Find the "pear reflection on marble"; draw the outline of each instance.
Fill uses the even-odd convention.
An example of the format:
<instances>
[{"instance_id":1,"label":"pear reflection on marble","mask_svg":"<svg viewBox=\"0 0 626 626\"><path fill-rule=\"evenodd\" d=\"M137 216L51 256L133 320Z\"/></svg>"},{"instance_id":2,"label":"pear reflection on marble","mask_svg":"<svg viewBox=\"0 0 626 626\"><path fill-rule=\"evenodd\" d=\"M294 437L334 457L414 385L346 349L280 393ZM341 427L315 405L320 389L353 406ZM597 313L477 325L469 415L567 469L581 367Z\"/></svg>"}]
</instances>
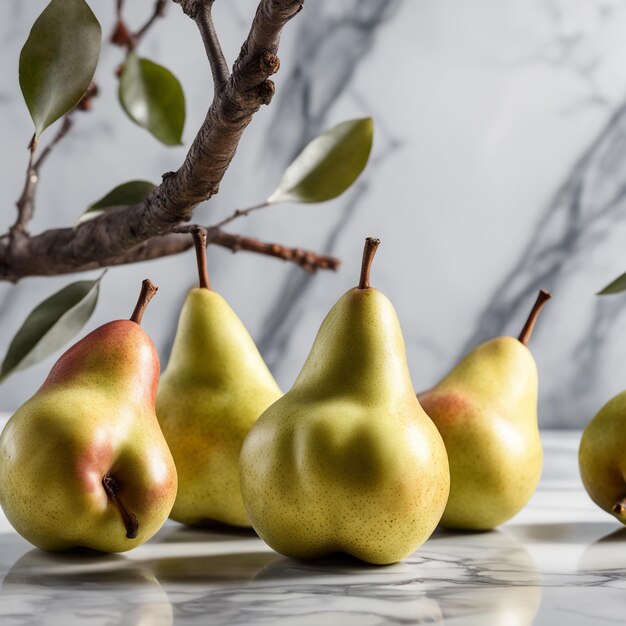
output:
<instances>
[{"instance_id":1,"label":"pear reflection on marble","mask_svg":"<svg viewBox=\"0 0 626 626\"><path fill-rule=\"evenodd\" d=\"M531 626L541 604L540 576L532 557L522 544L513 537L498 530L476 534L439 531L415 556L419 560L424 559L423 567L431 578L423 582L428 587L435 583L442 589L431 594L441 607L446 626Z\"/></svg>"},{"instance_id":2,"label":"pear reflection on marble","mask_svg":"<svg viewBox=\"0 0 626 626\"><path fill-rule=\"evenodd\" d=\"M15 620L7 623L25 624L77 626L108 626L112 624L123 624L127 626L170 626L174 623L172 606L165 592L150 569L120 556L81 552L55 554L32 550L17 560L4 578L0 587L0 623L4 624L6 619Z\"/></svg>"},{"instance_id":3,"label":"pear reflection on marble","mask_svg":"<svg viewBox=\"0 0 626 626\"><path fill-rule=\"evenodd\" d=\"M302 624L380 624L393 623L422 624L443 624L443 614L439 605L427 592L429 586L422 584L421 572L403 562L381 567L374 567L348 555L338 554L312 561L301 561L283 557L270 564L258 573L250 587L262 589L263 597L269 600L256 610L268 612L266 618L271 624L284 624L299 623L298 617L302 618ZM323 602L318 601L323 594Z\"/></svg>"}]
</instances>

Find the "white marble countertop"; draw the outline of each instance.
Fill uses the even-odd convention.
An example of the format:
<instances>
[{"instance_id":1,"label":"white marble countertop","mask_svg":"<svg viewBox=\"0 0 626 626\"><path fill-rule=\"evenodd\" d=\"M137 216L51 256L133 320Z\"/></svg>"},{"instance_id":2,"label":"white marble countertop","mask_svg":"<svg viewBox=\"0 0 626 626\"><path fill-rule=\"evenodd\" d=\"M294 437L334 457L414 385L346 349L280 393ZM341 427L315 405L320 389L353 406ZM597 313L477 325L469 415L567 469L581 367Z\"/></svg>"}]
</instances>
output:
<instances>
[{"instance_id":1,"label":"white marble countertop","mask_svg":"<svg viewBox=\"0 0 626 626\"><path fill-rule=\"evenodd\" d=\"M546 464L540 488L526 508L515 518L496 531L481 533L437 532L407 561L387 567L372 567L344 557L308 563L291 560L274 553L252 533L199 531L169 522L153 540L125 555L53 555L34 549L7 526L5 519L0 524L0 620L1 626L46 625L140 625L144 626L257 624L310 626L321 625L445 624L449 626L489 626L622 624L626 613L626 535L626 530L589 500L578 479L576 452L580 434L575 432L543 432Z\"/></svg>"}]
</instances>

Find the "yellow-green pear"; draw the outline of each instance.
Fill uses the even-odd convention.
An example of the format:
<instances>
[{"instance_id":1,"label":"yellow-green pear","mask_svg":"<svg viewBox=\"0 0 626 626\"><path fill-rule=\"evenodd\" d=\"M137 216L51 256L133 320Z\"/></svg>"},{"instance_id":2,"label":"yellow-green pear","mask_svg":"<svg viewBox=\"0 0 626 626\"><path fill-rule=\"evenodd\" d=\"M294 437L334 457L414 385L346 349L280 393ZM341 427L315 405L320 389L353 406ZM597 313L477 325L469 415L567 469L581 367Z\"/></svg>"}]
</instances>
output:
<instances>
[{"instance_id":1,"label":"yellow-green pear","mask_svg":"<svg viewBox=\"0 0 626 626\"><path fill-rule=\"evenodd\" d=\"M519 338L502 336L492 339L476 347L435 387L418 395L420 402L437 427L446 445L450 467L450 495L440 525L450 528L473 530L492 529L514 516L528 501L538 485L542 466L542 450L538 428L537 411L538 377L535 361L527 345L539 312L551 295L542 289Z\"/></svg>"},{"instance_id":2,"label":"yellow-green pear","mask_svg":"<svg viewBox=\"0 0 626 626\"><path fill-rule=\"evenodd\" d=\"M8 520L23 537L40 548L53 551L81 547L110 552L126 551L139 545L154 535L166 520L174 502L177 482L174 463L155 416L155 399L159 374L158 354L151 340L139 325L146 305L157 288L146 280L131 319L113 321L91 332L62 355L39 390L11 417L0 438L0 503Z\"/></svg>"},{"instance_id":3,"label":"yellow-green pear","mask_svg":"<svg viewBox=\"0 0 626 626\"><path fill-rule=\"evenodd\" d=\"M211 288L206 265L206 230L197 228L194 232L200 282L200 287L191 289L182 308L176 335L168 365L160 380L157 398L157 415L178 469L179 489L170 517L185 524L200 525L216 522L233 526L250 527L240 490L239 457L242 444L250 428L265 409L282 395L246 328L225 300Z\"/></svg>"},{"instance_id":4,"label":"yellow-green pear","mask_svg":"<svg viewBox=\"0 0 626 626\"><path fill-rule=\"evenodd\" d=\"M613 398L603 406L583 431L579 449L579 465L582 482L592 500L601 508L612 515L623 524L626 524L626 392L622 392Z\"/></svg>"},{"instance_id":5,"label":"yellow-green pear","mask_svg":"<svg viewBox=\"0 0 626 626\"><path fill-rule=\"evenodd\" d=\"M397 563L418 548L431 535L443 512L449 489L449 473L445 447L435 427L421 408L412 389L401 330L394 308L384 295L369 285L370 266L379 240L367 238L359 286L348 291L336 303L323 322L305 364L291 390L264 412L247 436L240 456L243 498L254 529L273 549L289 557L308 559L341 551L373 564Z\"/></svg>"}]
</instances>

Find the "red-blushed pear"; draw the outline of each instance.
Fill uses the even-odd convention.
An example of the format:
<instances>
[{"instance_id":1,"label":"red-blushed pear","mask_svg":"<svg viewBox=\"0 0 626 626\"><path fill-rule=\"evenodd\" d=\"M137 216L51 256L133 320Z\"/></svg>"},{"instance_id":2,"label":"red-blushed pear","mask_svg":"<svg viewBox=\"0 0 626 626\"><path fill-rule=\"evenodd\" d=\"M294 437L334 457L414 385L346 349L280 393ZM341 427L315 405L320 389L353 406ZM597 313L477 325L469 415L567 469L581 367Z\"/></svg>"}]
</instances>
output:
<instances>
[{"instance_id":1,"label":"red-blushed pear","mask_svg":"<svg viewBox=\"0 0 626 626\"><path fill-rule=\"evenodd\" d=\"M0 504L9 521L22 536L39 548L56 551L80 546L107 552L121 552L136 547L154 535L166 520L174 502L177 488L176 468L155 416L155 400L160 368L158 355L152 342L140 325L142 314L157 288L146 279L131 319L112 321L91 332L62 355L39 390L11 417L0 438Z\"/></svg>"},{"instance_id":2,"label":"red-blushed pear","mask_svg":"<svg viewBox=\"0 0 626 626\"><path fill-rule=\"evenodd\" d=\"M366 239L359 285L345 293L331 309L321 326L308 357L293 387L261 415L245 440L241 455L242 495L254 529L275 550L287 556L304 559L315 558L334 552L344 552L375 565L400 561L417 549L433 532L444 510L449 488L449 473L445 448L436 428L418 403L411 383L400 325L393 306L383 294L369 285L370 265L380 240Z\"/></svg>"},{"instance_id":3,"label":"red-blushed pear","mask_svg":"<svg viewBox=\"0 0 626 626\"><path fill-rule=\"evenodd\" d=\"M206 230L197 227L193 232L199 276L199 286L190 290L182 309L168 365L161 378L157 398L157 416L176 463L179 479L179 490L170 517L182 523L196 525L216 523L245 527L250 525L243 503L240 489L239 456L242 444L250 428L263 411L282 395L246 328L225 300L211 288L206 261Z\"/></svg>"},{"instance_id":4,"label":"red-blushed pear","mask_svg":"<svg viewBox=\"0 0 626 626\"><path fill-rule=\"evenodd\" d=\"M527 502L534 492L540 479L542 464L542 448L538 430L537 411L538 378L536 364L527 344L541 309L551 295L542 289L519 337L496 337L476 347L435 387L418 395L420 403L437 427L446 445L450 467L450 496L440 524L445 527L472 530L492 529L515 515Z\"/></svg>"}]
</instances>

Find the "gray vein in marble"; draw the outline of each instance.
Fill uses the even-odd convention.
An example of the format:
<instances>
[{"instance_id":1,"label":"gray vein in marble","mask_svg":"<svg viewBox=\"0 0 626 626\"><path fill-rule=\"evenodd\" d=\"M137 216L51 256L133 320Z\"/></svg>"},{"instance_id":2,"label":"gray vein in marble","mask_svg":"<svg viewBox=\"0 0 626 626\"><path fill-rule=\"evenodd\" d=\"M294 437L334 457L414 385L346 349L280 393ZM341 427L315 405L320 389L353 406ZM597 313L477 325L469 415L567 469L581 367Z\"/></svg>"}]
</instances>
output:
<instances>
[{"instance_id":1,"label":"gray vein in marble","mask_svg":"<svg viewBox=\"0 0 626 626\"><path fill-rule=\"evenodd\" d=\"M292 69L281 87L283 96L274 106L273 119L268 131L270 146L275 153L283 155L285 165L293 159L307 142L322 131L328 111L336 102L349 84L352 76L372 48L381 27L400 7L402 0L345 0L340 5L332 3L313 3L307 7L307 19L300 24L297 43L290 61Z\"/></svg>"},{"instance_id":2,"label":"gray vein in marble","mask_svg":"<svg viewBox=\"0 0 626 626\"><path fill-rule=\"evenodd\" d=\"M474 331L468 338L458 356L460 358L478 344L492 337L512 331L511 324L524 320L539 288L543 287L558 293L559 288L584 261L586 254L604 241L616 225L626 219L626 105L609 119L609 121L598 137L575 165L566 180L542 214L524 249L495 289ZM601 346L586 346L591 342L610 337L623 308L603 300L596 303L593 322L576 350L586 358L568 361L570 381L592 381L599 364ZM543 401L542 410L553 415L554 422L566 427L576 427L586 422L598 407L588 406L587 382L582 386L576 384L555 386L549 398ZM579 404L572 403L572 393L579 394ZM603 335L592 325L601 322ZM551 316L548 307L544 316ZM573 407L579 414L572 416ZM590 293L582 296L595 297Z\"/></svg>"}]
</instances>

